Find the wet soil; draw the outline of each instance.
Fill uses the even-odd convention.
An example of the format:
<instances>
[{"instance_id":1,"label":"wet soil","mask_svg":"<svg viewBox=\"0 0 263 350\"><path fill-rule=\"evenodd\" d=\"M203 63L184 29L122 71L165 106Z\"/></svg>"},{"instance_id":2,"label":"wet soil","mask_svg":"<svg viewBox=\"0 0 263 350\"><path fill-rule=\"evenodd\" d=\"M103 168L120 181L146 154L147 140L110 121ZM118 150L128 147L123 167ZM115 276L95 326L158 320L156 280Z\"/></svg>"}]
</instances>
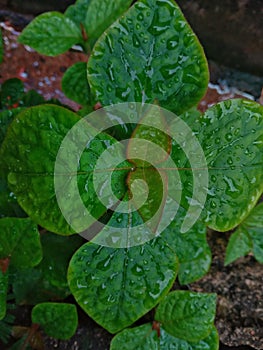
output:
<instances>
[{"instance_id":1,"label":"wet soil","mask_svg":"<svg viewBox=\"0 0 263 350\"><path fill-rule=\"evenodd\" d=\"M208 237L213 256L213 262L209 273L199 281L185 287L193 291L214 292L218 293L218 301L216 323L220 336L221 345L220 350L234 349L245 350L254 349L263 350L263 270L261 265L250 255L237 261L226 268L223 263L226 246L229 238L229 233L209 232ZM76 61L87 61L87 57L80 52L72 51L54 58L39 55L28 47L23 46L17 43L18 27L14 29L9 18L0 24L3 30L5 49L5 59L0 68L0 83L9 78L17 77L24 81L26 89L35 89L46 98L57 98L63 103L76 110L79 106L66 98L62 92L60 82L65 70ZM263 83L262 78L231 70L219 66L213 62L210 62L211 81L206 95L198 107L203 111L218 101L238 96L263 101L261 94ZM99 326L79 309L80 321L77 332L70 341L60 341L45 337L45 349L50 350L54 349L65 350L108 350L112 335ZM28 324L30 317L30 309L26 307L18 309L15 324ZM153 317L150 312L137 323L149 322ZM4 345L0 344L0 349L8 349ZM176 282L174 288L181 288Z\"/></svg>"}]
</instances>

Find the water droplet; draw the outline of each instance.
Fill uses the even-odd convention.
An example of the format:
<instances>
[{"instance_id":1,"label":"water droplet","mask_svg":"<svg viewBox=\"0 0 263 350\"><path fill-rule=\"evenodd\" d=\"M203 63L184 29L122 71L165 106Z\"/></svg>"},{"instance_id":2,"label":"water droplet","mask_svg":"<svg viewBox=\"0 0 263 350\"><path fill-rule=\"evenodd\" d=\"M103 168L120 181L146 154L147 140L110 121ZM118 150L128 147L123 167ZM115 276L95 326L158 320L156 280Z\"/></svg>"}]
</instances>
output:
<instances>
[{"instance_id":1,"label":"water droplet","mask_svg":"<svg viewBox=\"0 0 263 350\"><path fill-rule=\"evenodd\" d=\"M211 181L214 182L216 182L216 178L217 179L215 175L212 175L211 177Z\"/></svg>"},{"instance_id":2,"label":"water droplet","mask_svg":"<svg viewBox=\"0 0 263 350\"><path fill-rule=\"evenodd\" d=\"M220 142L220 138L216 138L215 141L216 144L219 144Z\"/></svg>"},{"instance_id":3,"label":"water droplet","mask_svg":"<svg viewBox=\"0 0 263 350\"><path fill-rule=\"evenodd\" d=\"M144 19L144 15L141 13L139 13L137 17L137 18L139 21L143 21Z\"/></svg>"},{"instance_id":4,"label":"water droplet","mask_svg":"<svg viewBox=\"0 0 263 350\"><path fill-rule=\"evenodd\" d=\"M227 133L225 136L226 140L229 141L231 140L233 135L231 133Z\"/></svg>"},{"instance_id":5,"label":"water droplet","mask_svg":"<svg viewBox=\"0 0 263 350\"><path fill-rule=\"evenodd\" d=\"M230 156L227 160L227 162L230 166L231 165L233 164L233 160Z\"/></svg>"}]
</instances>

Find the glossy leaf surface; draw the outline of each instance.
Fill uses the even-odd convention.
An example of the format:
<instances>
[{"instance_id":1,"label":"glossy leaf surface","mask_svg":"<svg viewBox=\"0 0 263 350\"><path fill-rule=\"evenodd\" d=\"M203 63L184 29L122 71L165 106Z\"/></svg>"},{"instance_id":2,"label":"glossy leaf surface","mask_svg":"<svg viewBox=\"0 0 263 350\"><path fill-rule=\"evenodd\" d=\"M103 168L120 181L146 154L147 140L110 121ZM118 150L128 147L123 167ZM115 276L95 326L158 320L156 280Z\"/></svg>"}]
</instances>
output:
<instances>
[{"instance_id":1,"label":"glossy leaf surface","mask_svg":"<svg viewBox=\"0 0 263 350\"><path fill-rule=\"evenodd\" d=\"M42 250L41 246L39 233L36 224L31 221L31 219L23 218L24 219L12 218L2 218L0 221L0 258L6 258L10 257L12 265L20 268L31 267L37 265L41 261L42 257Z\"/></svg>"},{"instance_id":2,"label":"glossy leaf surface","mask_svg":"<svg viewBox=\"0 0 263 350\"><path fill-rule=\"evenodd\" d=\"M130 248L117 249L100 246L90 243L84 244L74 255L69 266L68 278L71 291L80 306L98 323L112 333L118 332L120 330L131 324L156 305L169 290L174 282L177 272L178 265L176 256L174 253L160 237L143 245Z\"/></svg>"},{"instance_id":3,"label":"glossy leaf surface","mask_svg":"<svg viewBox=\"0 0 263 350\"><path fill-rule=\"evenodd\" d=\"M85 106L90 104L90 90L87 78L87 64L84 62L78 62L73 65L67 69L63 76L62 81L62 89L65 94L68 98L73 100L80 104Z\"/></svg>"},{"instance_id":4,"label":"glossy leaf surface","mask_svg":"<svg viewBox=\"0 0 263 350\"><path fill-rule=\"evenodd\" d=\"M64 15L74 21L78 27L82 26L85 31L84 37L86 38L89 49L93 47L93 46L96 41L100 36L112 23L128 9L132 1L130 0L117 0L113 1L109 0L79 0L73 5L71 5L66 11Z\"/></svg>"},{"instance_id":5,"label":"glossy leaf surface","mask_svg":"<svg viewBox=\"0 0 263 350\"><path fill-rule=\"evenodd\" d=\"M205 222L211 228L220 231L226 231L231 229L241 223L255 205L263 190L263 173L262 169L263 159L263 107L254 102L245 100L236 99L221 102L211 108L191 126L199 139L205 153L209 172L209 185L205 207Z\"/></svg>"},{"instance_id":6,"label":"glossy leaf surface","mask_svg":"<svg viewBox=\"0 0 263 350\"><path fill-rule=\"evenodd\" d=\"M58 205L56 195L64 196L64 205L67 205L72 220L76 219L82 222L82 217L80 217L78 204L75 200L80 195L84 205L91 207L92 217L86 226L91 225L94 221L105 213L107 209L99 200L93 185L93 173L97 160L103 151L116 141L111 137L105 134L98 135L85 147L93 130L89 124L74 113L64 108L52 105L44 105L30 108L18 115L9 127L9 131L1 149L5 170L8 175L9 188L14 192L20 205L31 218L43 227L53 232L66 235L75 232L64 218ZM60 186L55 194L54 181L54 170L58 151L64 138L74 125L81 120L82 123L70 140L70 148L59 163L59 169L55 175L60 181ZM123 189L123 173L119 170L112 181L115 185L117 193ZM77 182L79 191L71 188ZM76 164L76 160L80 161L73 170L69 167ZM112 164L105 164L105 173L108 167L112 168ZM85 142L83 150L80 146L80 140Z\"/></svg>"},{"instance_id":7,"label":"glossy leaf surface","mask_svg":"<svg viewBox=\"0 0 263 350\"><path fill-rule=\"evenodd\" d=\"M175 219L165 230L161 235L175 252L179 260L179 265L178 278L181 285L192 283L205 275L209 270L211 262L211 252L206 239L206 228L204 224L199 221L186 233L181 233L181 225L186 214L186 210L180 207Z\"/></svg>"},{"instance_id":8,"label":"glossy leaf surface","mask_svg":"<svg viewBox=\"0 0 263 350\"><path fill-rule=\"evenodd\" d=\"M239 258L247 254L252 251L257 261L263 264L263 204L261 203L253 209L250 213L248 217L244 220L235 232L231 236L227 248L226 253L225 264L227 265Z\"/></svg>"},{"instance_id":9,"label":"glossy leaf surface","mask_svg":"<svg viewBox=\"0 0 263 350\"><path fill-rule=\"evenodd\" d=\"M112 340L110 350L120 350L118 349L127 350L165 350L169 349L178 350L217 350L219 347L219 339L216 328L214 327L209 335L205 338L195 343L184 340L174 337L168 333L160 326L160 335L158 338L156 330L152 330L152 325L148 323L141 326L136 327L124 330L115 336Z\"/></svg>"},{"instance_id":10,"label":"glossy leaf surface","mask_svg":"<svg viewBox=\"0 0 263 350\"><path fill-rule=\"evenodd\" d=\"M76 306L72 304L60 303L53 303L42 303L35 306L32 310L32 322L40 325L46 334L52 337L57 339L66 340L72 337L76 331L78 323L78 317L77 313Z\"/></svg>"},{"instance_id":11,"label":"glossy leaf surface","mask_svg":"<svg viewBox=\"0 0 263 350\"><path fill-rule=\"evenodd\" d=\"M12 280L14 295L18 304L27 304L31 305L50 300L60 300L65 298L70 295L70 292L67 281L67 268L70 260L74 252L80 247L84 240L80 236L76 235L65 237L50 233L46 233L41 236L41 241L43 252L43 258L40 264L30 269L18 269L13 272L13 280Z\"/></svg>"},{"instance_id":12,"label":"glossy leaf surface","mask_svg":"<svg viewBox=\"0 0 263 350\"><path fill-rule=\"evenodd\" d=\"M212 331L216 308L216 294L195 293L186 291L175 291L168 294L162 301L158 307L156 312L155 319L162 324L163 329L173 336L192 342L197 342L207 337L210 333Z\"/></svg>"},{"instance_id":13,"label":"glossy leaf surface","mask_svg":"<svg viewBox=\"0 0 263 350\"><path fill-rule=\"evenodd\" d=\"M187 23L175 1L143 0L138 2L131 8L105 32L97 42L88 63L88 77L92 92L98 101L105 105L115 104L119 102L134 101L151 103L157 99L161 106L179 113L185 111L197 103L205 93L208 82L208 72L207 63L202 49L196 37Z\"/></svg>"},{"instance_id":14,"label":"glossy leaf surface","mask_svg":"<svg viewBox=\"0 0 263 350\"><path fill-rule=\"evenodd\" d=\"M82 42L81 30L73 21L66 17L62 14L58 12L47 12L38 16L30 22L26 28L22 32L18 39L19 42L25 45L28 45L40 53L46 55L51 56L55 56L65 52L69 49L75 44Z\"/></svg>"}]
</instances>

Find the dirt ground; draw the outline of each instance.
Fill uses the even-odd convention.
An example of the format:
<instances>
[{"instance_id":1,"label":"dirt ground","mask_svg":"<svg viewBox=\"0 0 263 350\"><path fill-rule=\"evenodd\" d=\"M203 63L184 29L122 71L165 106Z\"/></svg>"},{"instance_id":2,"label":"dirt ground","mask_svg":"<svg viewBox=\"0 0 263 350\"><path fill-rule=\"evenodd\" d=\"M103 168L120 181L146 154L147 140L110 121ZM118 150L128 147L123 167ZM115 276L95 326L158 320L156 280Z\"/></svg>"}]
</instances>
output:
<instances>
[{"instance_id":1,"label":"dirt ground","mask_svg":"<svg viewBox=\"0 0 263 350\"><path fill-rule=\"evenodd\" d=\"M224 268L223 261L229 233L209 232L208 237L213 256L213 262L209 273L199 281L188 286L192 291L216 292L218 296L218 302L216 323L220 336L221 350L232 349L247 350L251 348L259 350L263 350L263 266L256 262L253 256L247 256ZM72 51L54 58L39 55L28 47L24 47L16 42L19 26L13 27L11 18L7 18L1 24L3 32L5 47L5 59L0 68L0 83L9 78L17 77L24 81L26 89L35 89L46 98L58 98L62 103L67 104L76 110L78 105L67 99L61 91L60 81L63 74L67 68L75 62L82 61L87 61L87 57L80 52ZM263 79L236 72L232 72L215 64L210 61L211 81L207 94L198 107L203 111L208 107L218 101L233 97L241 96L258 100L262 102L261 90L263 85ZM80 325L76 334L69 342L57 341L46 337L46 348L50 350L54 349L75 350L105 350L109 348L110 340L112 336L90 319L80 310ZM150 316L146 315L140 322L148 320ZM233 81L237 84L230 87ZM176 282L175 288L179 287Z\"/></svg>"}]
</instances>

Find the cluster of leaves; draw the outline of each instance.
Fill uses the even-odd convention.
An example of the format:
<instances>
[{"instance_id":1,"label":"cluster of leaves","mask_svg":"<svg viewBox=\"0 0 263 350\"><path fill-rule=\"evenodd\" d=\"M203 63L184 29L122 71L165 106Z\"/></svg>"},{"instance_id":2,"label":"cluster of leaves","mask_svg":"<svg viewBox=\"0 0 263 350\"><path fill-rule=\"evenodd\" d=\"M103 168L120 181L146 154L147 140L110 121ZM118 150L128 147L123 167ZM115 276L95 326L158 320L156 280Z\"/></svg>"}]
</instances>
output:
<instances>
[{"instance_id":1,"label":"cluster of leaves","mask_svg":"<svg viewBox=\"0 0 263 350\"><path fill-rule=\"evenodd\" d=\"M134 141L142 138L161 145L179 167L182 186L182 199L175 218L159 236L141 245L125 248L100 246L93 242L85 243L72 229L63 216L57 202L54 184L54 172L56 157L62 141L72 127L81 120L81 116L61 106L46 104L40 96L33 92L25 94L22 83L14 79L3 84L1 89L0 140L1 169L0 226L0 320L6 316L6 294L12 289L17 304L33 304L32 327L21 332L20 344L33 338L39 332L35 324L40 324L47 334L65 340L74 334L77 324L76 306L59 302L72 293L79 305L98 323L112 333L120 332L113 339L110 349L158 349L181 348L218 350L218 336L214 324L216 295L179 291L169 292L177 276L181 285L190 283L200 278L210 269L211 253L205 237L207 227L220 231L228 231L240 225L231 237L227 251L226 264L252 251L258 261L262 262L262 205L255 206L263 191L263 107L253 102L238 99L218 103L202 115L195 109L206 90L209 77L206 59L201 46L175 2L171 0L139 0L129 9L131 1L98 1L79 0L62 14L54 12L41 15L31 22L21 35L19 41L47 55L58 55L78 43L89 56L88 64L81 62L69 68L62 80L63 89L68 96L83 106L83 114L97 102L104 106L125 102L155 103L179 115L189 126L201 145L207 161L209 181L206 200L199 221L183 234L180 229L189 207L199 207L200 203L191 200L194 185L191 164L179 144L164 137L153 128L144 129L139 125L124 135L101 133L87 146L81 157L77 176L80 194L83 202L97 219L108 220L109 225L128 230L151 217L163 201L161 181L153 166L139 160L131 162ZM131 213L119 215L117 207L111 216L105 216L110 208L100 203L93 186L92 172L101 153L122 138L130 138L127 150L122 150L129 157L124 170L116 172L111 185L119 199L128 200L134 181L142 178L148 183L150 190L146 206ZM157 305L153 323L123 330ZM74 214L74 196L70 203ZM156 125L163 122L157 116ZM92 127L87 125L84 133Z\"/></svg>"}]
</instances>

